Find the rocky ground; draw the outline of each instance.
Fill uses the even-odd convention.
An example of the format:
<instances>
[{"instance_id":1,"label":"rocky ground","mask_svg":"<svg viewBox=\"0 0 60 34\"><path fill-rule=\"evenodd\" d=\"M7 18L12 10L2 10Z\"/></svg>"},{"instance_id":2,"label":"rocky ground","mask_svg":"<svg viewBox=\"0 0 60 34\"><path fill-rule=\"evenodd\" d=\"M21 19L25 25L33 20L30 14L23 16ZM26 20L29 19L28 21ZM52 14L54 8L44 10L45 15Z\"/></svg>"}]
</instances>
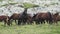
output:
<instances>
[{"instance_id":1,"label":"rocky ground","mask_svg":"<svg viewBox=\"0 0 60 34\"><path fill-rule=\"evenodd\" d=\"M24 11L24 8L17 6L19 5L23 5L23 3L28 3L38 5L39 5L39 7L31 8L29 8L27 13L28 13L32 14L30 13L34 14L32 13L44 12L48 12L48 11L52 13L53 13L57 12L55 11L60 12L59 8L60 10L60 0L2 0L4 1L0 1L0 15L5 15L5 14L10 16L11 15L14 13L20 13ZM10 5L9 3L18 3L16 4ZM28 4L26 5L29 6ZM7 4L8 4L8 5L7 6ZM31 5L30 4L30 6L31 6ZM11 10L8 10L9 9Z\"/></svg>"}]
</instances>

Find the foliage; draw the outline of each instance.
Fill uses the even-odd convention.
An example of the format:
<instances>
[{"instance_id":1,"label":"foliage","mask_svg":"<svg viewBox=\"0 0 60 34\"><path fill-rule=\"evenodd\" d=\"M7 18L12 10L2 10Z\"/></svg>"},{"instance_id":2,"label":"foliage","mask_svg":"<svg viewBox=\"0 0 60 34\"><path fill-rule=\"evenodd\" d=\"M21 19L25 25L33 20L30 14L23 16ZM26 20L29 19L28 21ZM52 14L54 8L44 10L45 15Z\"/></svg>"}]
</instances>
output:
<instances>
[{"instance_id":1,"label":"foliage","mask_svg":"<svg viewBox=\"0 0 60 34\"><path fill-rule=\"evenodd\" d=\"M37 5L29 3L23 3L25 9L26 8L30 8L35 7L39 7L39 5Z\"/></svg>"},{"instance_id":2,"label":"foliage","mask_svg":"<svg viewBox=\"0 0 60 34\"><path fill-rule=\"evenodd\" d=\"M20 7L27 8L38 7L40 6L38 5L37 5L29 3L24 3L22 4L25 5ZM10 3L2 5L1 6L1 7L6 6L18 4L19 3Z\"/></svg>"},{"instance_id":3,"label":"foliage","mask_svg":"<svg viewBox=\"0 0 60 34\"><path fill-rule=\"evenodd\" d=\"M2 1L4 0L0 0L0 2Z\"/></svg>"},{"instance_id":4,"label":"foliage","mask_svg":"<svg viewBox=\"0 0 60 34\"><path fill-rule=\"evenodd\" d=\"M5 6L14 5L18 3L9 3L7 4L1 5L1 7Z\"/></svg>"},{"instance_id":5,"label":"foliage","mask_svg":"<svg viewBox=\"0 0 60 34\"><path fill-rule=\"evenodd\" d=\"M43 5L49 7L49 5L47 4Z\"/></svg>"}]
</instances>

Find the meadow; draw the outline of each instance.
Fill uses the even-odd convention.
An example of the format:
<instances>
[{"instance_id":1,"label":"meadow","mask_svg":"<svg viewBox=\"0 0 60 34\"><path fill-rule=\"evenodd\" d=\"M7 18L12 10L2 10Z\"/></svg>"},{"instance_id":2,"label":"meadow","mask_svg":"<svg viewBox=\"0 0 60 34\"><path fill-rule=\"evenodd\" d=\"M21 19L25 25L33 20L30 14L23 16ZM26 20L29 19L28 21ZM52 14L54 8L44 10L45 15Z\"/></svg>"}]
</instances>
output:
<instances>
[{"instance_id":1,"label":"meadow","mask_svg":"<svg viewBox=\"0 0 60 34\"><path fill-rule=\"evenodd\" d=\"M55 24L50 25L46 23L47 24L43 24L35 25L37 24L27 25L19 25L21 26L16 25L13 21L13 25L11 26L3 26L3 24L4 23L0 22L0 34L60 34L60 21L58 25L53 25Z\"/></svg>"}]
</instances>

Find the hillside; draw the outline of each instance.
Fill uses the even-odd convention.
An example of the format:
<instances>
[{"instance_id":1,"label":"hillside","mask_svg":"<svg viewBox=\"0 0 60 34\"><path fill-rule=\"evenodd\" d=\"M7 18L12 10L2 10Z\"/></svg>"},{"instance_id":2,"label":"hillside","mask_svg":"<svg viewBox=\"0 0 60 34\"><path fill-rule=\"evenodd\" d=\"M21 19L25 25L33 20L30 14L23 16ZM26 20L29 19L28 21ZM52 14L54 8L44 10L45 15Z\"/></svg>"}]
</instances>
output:
<instances>
[{"instance_id":1,"label":"hillside","mask_svg":"<svg viewBox=\"0 0 60 34\"><path fill-rule=\"evenodd\" d=\"M6 14L7 15L8 13L9 16L14 13L19 13L23 12L24 8L18 6L23 5L25 6L23 7L28 7L29 9L28 8L28 13L32 13L30 12L34 13L41 12L45 12L49 11L49 12L54 13L57 12L55 11L60 12L59 8L60 10L60 0L0 0L0 14L3 13L1 14ZM39 5L39 7L32 8L33 4L34 5ZM30 6L31 8L29 8ZM11 10L8 10L9 9Z\"/></svg>"}]
</instances>

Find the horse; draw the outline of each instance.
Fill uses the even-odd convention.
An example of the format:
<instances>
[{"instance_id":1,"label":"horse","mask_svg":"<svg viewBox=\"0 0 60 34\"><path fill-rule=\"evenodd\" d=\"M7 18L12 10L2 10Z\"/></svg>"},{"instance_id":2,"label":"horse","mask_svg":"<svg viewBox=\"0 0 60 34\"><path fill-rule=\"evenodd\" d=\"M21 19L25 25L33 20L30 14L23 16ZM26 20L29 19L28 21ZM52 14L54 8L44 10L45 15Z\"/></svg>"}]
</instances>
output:
<instances>
[{"instance_id":1,"label":"horse","mask_svg":"<svg viewBox=\"0 0 60 34\"><path fill-rule=\"evenodd\" d=\"M9 19L9 20L12 26L12 21L15 20L16 25L17 23L16 19L17 21L19 18L19 16L20 14L15 13L11 15Z\"/></svg>"},{"instance_id":2,"label":"horse","mask_svg":"<svg viewBox=\"0 0 60 34\"><path fill-rule=\"evenodd\" d=\"M26 20L27 24L32 24L33 22L33 16L30 15L32 14L27 14L27 22Z\"/></svg>"},{"instance_id":3,"label":"horse","mask_svg":"<svg viewBox=\"0 0 60 34\"><path fill-rule=\"evenodd\" d=\"M58 12L53 15L53 19L54 23L58 24L58 21L60 21L60 16Z\"/></svg>"},{"instance_id":4,"label":"horse","mask_svg":"<svg viewBox=\"0 0 60 34\"><path fill-rule=\"evenodd\" d=\"M2 15L0 17L0 22L4 21L4 26L9 25L10 27L10 25L9 21L8 23L9 17L10 16Z\"/></svg>"},{"instance_id":5,"label":"horse","mask_svg":"<svg viewBox=\"0 0 60 34\"><path fill-rule=\"evenodd\" d=\"M18 25L20 25L23 21L23 24L26 24L27 20L27 9L29 8L25 8L23 13L20 15L19 14Z\"/></svg>"},{"instance_id":6,"label":"horse","mask_svg":"<svg viewBox=\"0 0 60 34\"><path fill-rule=\"evenodd\" d=\"M40 24L41 22L41 24L46 22L44 21L47 21L47 23L52 24L52 16L50 12L46 12L48 13L37 13L36 18L35 16L36 24Z\"/></svg>"},{"instance_id":7,"label":"horse","mask_svg":"<svg viewBox=\"0 0 60 34\"><path fill-rule=\"evenodd\" d=\"M33 18L32 16L32 21L35 22L37 23L35 24L40 24L38 19L36 19L36 17L38 13L36 14L34 14Z\"/></svg>"},{"instance_id":8,"label":"horse","mask_svg":"<svg viewBox=\"0 0 60 34\"><path fill-rule=\"evenodd\" d=\"M40 24L40 23L42 20L40 19L40 17L42 15L42 13L37 13L37 14L34 14L34 16L33 16L33 21L35 21L36 22L36 24ZM39 14L39 15L38 15Z\"/></svg>"}]
</instances>

